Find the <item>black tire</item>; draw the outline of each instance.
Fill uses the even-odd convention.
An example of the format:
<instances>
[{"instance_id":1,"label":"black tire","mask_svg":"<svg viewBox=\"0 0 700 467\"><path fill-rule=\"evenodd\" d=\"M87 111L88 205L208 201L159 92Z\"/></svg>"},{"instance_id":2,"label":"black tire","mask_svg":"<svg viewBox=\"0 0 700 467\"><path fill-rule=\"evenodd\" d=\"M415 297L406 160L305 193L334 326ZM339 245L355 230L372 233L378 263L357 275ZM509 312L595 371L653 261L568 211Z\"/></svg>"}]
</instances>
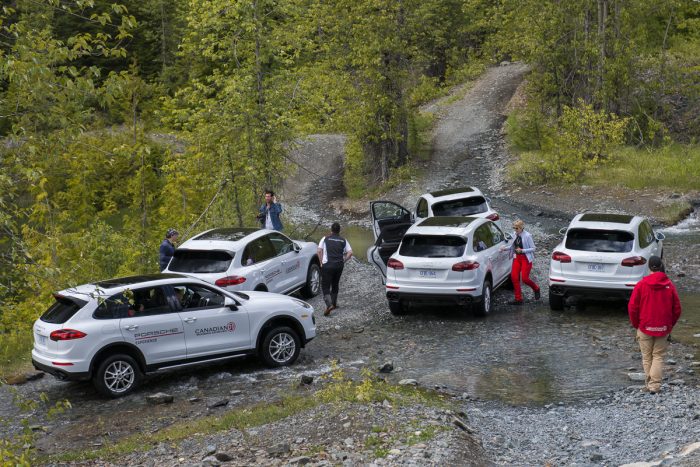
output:
<instances>
[{"instance_id":1,"label":"black tire","mask_svg":"<svg viewBox=\"0 0 700 467\"><path fill-rule=\"evenodd\" d=\"M131 356L123 354L111 355L98 364L97 370L93 376L92 382L99 393L105 396L115 398L124 396L134 391L141 381L142 375L137 363Z\"/></svg>"},{"instance_id":2,"label":"black tire","mask_svg":"<svg viewBox=\"0 0 700 467\"><path fill-rule=\"evenodd\" d=\"M491 311L493 303L492 300L492 287L490 279L485 279L482 289L482 293L481 300L475 306L475 314L482 317L487 316Z\"/></svg>"},{"instance_id":3,"label":"black tire","mask_svg":"<svg viewBox=\"0 0 700 467\"><path fill-rule=\"evenodd\" d=\"M312 261L308 269L306 282L305 286L301 290L302 295L306 298L312 298L319 294L321 285L321 280L320 269L319 265Z\"/></svg>"},{"instance_id":4,"label":"black tire","mask_svg":"<svg viewBox=\"0 0 700 467\"><path fill-rule=\"evenodd\" d=\"M551 290L549 293L549 299L550 309L553 311L563 311L564 309L564 297L558 295L552 294Z\"/></svg>"},{"instance_id":5,"label":"black tire","mask_svg":"<svg viewBox=\"0 0 700 467\"><path fill-rule=\"evenodd\" d=\"M278 367L291 365L299 356L301 346L299 337L296 331L286 326L280 326L273 328L267 332L262 340L258 351L261 359L269 367Z\"/></svg>"},{"instance_id":6,"label":"black tire","mask_svg":"<svg viewBox=\"0 0 700 467\"><path fill-rule=\"evenodd\" d=\"M395 316L405 315L406 313L407 307L399 301L388 301L389 309L390 313Z\"/></svg>"}]
</instances>

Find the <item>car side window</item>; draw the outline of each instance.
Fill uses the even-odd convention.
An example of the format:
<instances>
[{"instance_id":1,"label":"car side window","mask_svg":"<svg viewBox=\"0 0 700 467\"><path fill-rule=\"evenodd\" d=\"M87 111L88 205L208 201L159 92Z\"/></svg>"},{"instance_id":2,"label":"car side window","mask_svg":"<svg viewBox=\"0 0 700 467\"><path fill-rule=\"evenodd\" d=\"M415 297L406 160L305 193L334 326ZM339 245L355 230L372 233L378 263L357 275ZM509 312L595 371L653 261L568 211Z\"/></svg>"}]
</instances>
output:
<instances>
[{"instance_id":1,"label":"car side window","mask_svg":"<svg viewBox=\"0 0 700 467\"><path fill-rule=\"evenodd\" d=\"M506 239L504 234L497 225L493 223L488 223L490 224L487 224L491 232L494 245L502 242Z\"/></svg>"},{"instance_id":2,"label":"car side window","mask_svg":"<svg viewBox=\"0 0 700 467\"><path fill-rule=\"evenodd\" d=\"M173 311L167 301L165 293L162 287L148 287L146 288L136 289L126 296L133 294L133 298L129 300L129 304L127 312L127 317L131 317L146 316L167 313Z\"/></svg>"},{"instance_id":3,"label":"car side window","mask_svg":"<svg viewBox=\"0 0 700 467\"><path fill-rule=\"evenodd\" d=\"M423 198L420 198L417 204L416 211L416 216L421 218L425 218L428 217L428 205L427 201Z\"/></svg>"},{"instance_id":4,"label":"car side window","mask_svg":"<svg viewBox=\"0 0 700 467\"><path fill-rule=\"evenodd\" d=\"M641 248L645 248L653 242L654 238L653 231L648 221L645 220L640 224L639 229L639 235L638 233L639 243Z\"/></svg>"},{"instance_id":5,"label":"car side window","mask_svg":"<svg viewBox=\"0 0 700 467\"><path fill-rule=\"evenodd\" d=\"M179 284L174 286L175 296L179 302L183 310L189 310L224 306L225 301L225 297L220 293L204 286L196 284Z\"/></svg>"},{"instance_id":6,"label":"car side window","mask_svg":"<svg viewBox=\"0 0 700 467\"><path fill-rule=\"evenodd\" d=\"M133 305L129 303L129 299L122 293L103 299L93 314L94 319L120 319L128 316L129 307Z\"/></svg>"},{"instance_id":7,"label":"car side window","mask_svg":"<svg viewBox=\"0 0 700 467\"><path fill-rule=\"evenodd\" d=\"M274 248L277 256L282 255L290 252L294 250L294 246L292 241L284 235L277 233L273 233L269 235L270 241Z\"/></svg>"},{"instance_id":8,"label":"car side window","mask_svg":"<svg viewBox=\"0 0 700 467\"><path fill-rule=\"evenodd\" d=\"M488 223L480 226L475 230L473 240L473 248L475 252L486 250L494 245L493 237L490 229L489 228Z\"/></svg>"},{"instance_id":9,"label":"car side window","mask_svg":"<svg viewBox=\"0 0 700 467\"><path fill-rule=\"evenodd\" d=\"M248 245L250 249L249 253L251 258L253 258L255 263L258 263L270 259L277 255L277 253L271 242L270 243L269 235L265 236L255 240Z\"/></svg>"}]
</instances>

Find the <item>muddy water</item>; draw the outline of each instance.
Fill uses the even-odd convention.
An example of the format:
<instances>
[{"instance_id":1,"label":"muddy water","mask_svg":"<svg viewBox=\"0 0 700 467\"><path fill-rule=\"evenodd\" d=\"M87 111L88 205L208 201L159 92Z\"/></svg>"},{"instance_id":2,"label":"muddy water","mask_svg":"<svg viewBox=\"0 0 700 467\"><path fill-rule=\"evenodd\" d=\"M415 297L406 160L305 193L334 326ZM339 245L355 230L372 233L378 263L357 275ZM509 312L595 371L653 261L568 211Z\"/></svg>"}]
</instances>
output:
<instances>
[{"instance_id":1,"label":"muddy water","mask_svg":"<svg viewBox=\"0 0 700 467\"><path fill-rule=\"evenodd\" d=\"M368 228L355 225L343 225L341 229L341 235L347 239L353 249L354 255L359 261L366 261L366 252L368 247L374 243L372 231ZM329 227L324 225L318 227L314 224L296 224L291 227L288 234L294 239L300 239L304 238L310 241L319 242L322 237L329 234Z\"/></svg>"}]
</instances>

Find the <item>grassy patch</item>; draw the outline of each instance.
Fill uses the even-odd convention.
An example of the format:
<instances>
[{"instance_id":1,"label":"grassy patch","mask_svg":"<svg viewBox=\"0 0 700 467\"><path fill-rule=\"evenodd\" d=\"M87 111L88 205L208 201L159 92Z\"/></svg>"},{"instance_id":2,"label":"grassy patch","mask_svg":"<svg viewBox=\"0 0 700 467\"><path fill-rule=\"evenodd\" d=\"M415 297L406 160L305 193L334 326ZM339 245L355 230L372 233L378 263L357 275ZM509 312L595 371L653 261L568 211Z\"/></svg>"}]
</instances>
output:
<instances>
[{"instance_id":1,"label":"grassy patch","mask_svg":"<svg viewBox=\"0 0 700 467\"><path fill-rule=\"evenodd\" d=\"M10 376L32 370L31 359L31 350L33 346L33 338L30 331L23 329L19 331L7 333L0 335L0 379L5 379Z\"/></svg>"},{"instance_id":2,"label":"grassy patch","mask_svg":"<svg viewBox=\"0 0 700 467\"><path fill-rule=\"evenodd\" d=\"M660 206L653 211L653 216L666 225L672 225L677 223L689 216L693 209L693 206L688 202L680 200L677 200L665 205Z\"/></svg>"},{"instance_id":3,"label":"grassy patch","mask_svg":"<svg viewBox=\"0 0 700 467\"><path fill-rule=\"evenodd\" d=\"M672 144L661 148L651 149L625 147L619 149L612 154L611 161L605 165L586 172L584 180L586 184L602 186L618 185L633 189L654 189L684 192L685 191L700 190L700 145L692 145Z\"/></svg>"},{"instance_id":4,"label":"grassy patch","mask_svg":"<svg viewBox=\"0 0 700 467\"><path fill-rule=\"evenodd\" d=\"M443 396L435 392L420 388L392 385L376 378L367 370L360 381L349 380L341 370L335 369L322 388L313 395L305 394L293 394L284 396L278 402L257 404L250 407L234 409L222 415L204 417L196 420L177 423L156 433L146 434L142 433L133 435L118 442L93 451L78 451L65 453L41 460L50 463L103 459L115 459L128 453L146 450L157 443L166 442L176 442L194 436L199 437L218 432L234 429L241 431L250 428L265 425L311 409L321 404L354 403L369 403L387 400L395 406L409 405L420 403L428 406L443 407L447 406Z\"/></svg>"}]
</instances>

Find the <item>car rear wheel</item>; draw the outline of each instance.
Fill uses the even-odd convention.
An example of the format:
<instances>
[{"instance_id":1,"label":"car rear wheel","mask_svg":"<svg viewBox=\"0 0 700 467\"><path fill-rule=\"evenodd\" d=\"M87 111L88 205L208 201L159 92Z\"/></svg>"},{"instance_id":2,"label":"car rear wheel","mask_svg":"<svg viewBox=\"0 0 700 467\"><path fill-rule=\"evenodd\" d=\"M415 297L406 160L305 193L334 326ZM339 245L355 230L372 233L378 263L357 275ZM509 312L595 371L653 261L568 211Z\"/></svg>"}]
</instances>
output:
<instances>
[{"instance_id":1,"label":"car rear wheel","mask_svg":"<svg viewBox=\"0 0 700 467\"><path fill-rule=\"evenodd\" d=\"M119 354L108 357L100 363L96 372L93 378L93 383L99 393L105 396L115 398L124 396L132 392L138 385L141 379L141 372L136 362L131 356L123 354Z\"/></svg>"},{"instance_id":2,"label":"car rear wheel","mask_svg":"<svg viewBox=\"0 0 700 467\"><path fill-rule=\"evenodd\" d=\"M391 314L397 316L406 314L407 306L403 304L399 301L388 301L389 309Z\"/></svg>"},{"instance_id":3,"label":"car rear wheel","mask_svg":"<svg viewBox=\"0 0 700 467\"><path fill-rule=\"evenodd\" d=\"M564 308L564 297L557 295L553 294L550 290L549 295L549 299L550 309L553 311L562 311Z\"/></svg>"},{"instance_id":4,"label":"car rear wheel","mask_svg":"<svg viewBox=\"0 0 700 467\"><path fill-rule=\"evenodd\" d=\"M320 268L317 263L312 263L308 268L306 284L302 290L302 295L306 298L311 298L319 294L320 288Z\"/></svg>"},{"instance_id":5,"label":"car rear wheel","mask_svg":"<svg viewBox=\"0 0 700 467\"><path fill-rule=\"evenodd\" d=\"M478 316L485 316L489 314L491 310L492 306L492 286L490 280L486 279L483 284L481 301L476 305L475 314Z\"/></svg>"},{"instance_id":6,"label":"car rear wheel","mask_svg":"<svg viewBox=\"0 0 700 467\"><path fill-rule=\"evenodd\" d=\"M260 347L259 352L261 358L268 367L278 367L290 365L296 360L300 352L300 339L294 330L285 326L280 326L272 329L265 334Z\"/></svg>"}]
</instances>

